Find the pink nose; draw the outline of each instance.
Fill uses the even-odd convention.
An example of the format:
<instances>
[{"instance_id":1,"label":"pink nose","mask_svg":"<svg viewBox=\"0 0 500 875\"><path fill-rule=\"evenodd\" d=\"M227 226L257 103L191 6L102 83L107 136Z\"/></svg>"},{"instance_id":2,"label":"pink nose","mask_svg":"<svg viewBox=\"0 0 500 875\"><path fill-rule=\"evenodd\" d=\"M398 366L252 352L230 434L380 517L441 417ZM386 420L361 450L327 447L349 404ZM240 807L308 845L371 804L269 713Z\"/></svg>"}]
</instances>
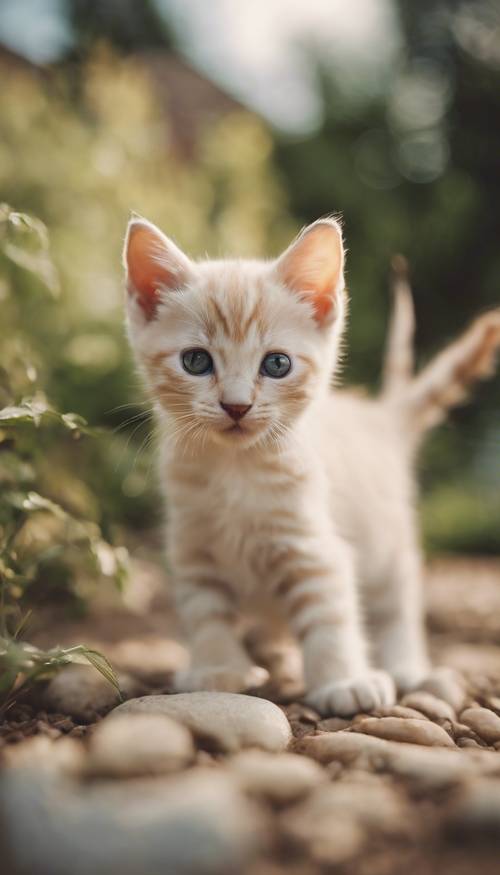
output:
<instances>
[{"instance_id":1,"label":"pink nose","mask_svg":"<svg viewBox=\"0 0 500 875\"><path fill-rule=\"evenodd\" d=\"M223 409L234 421L238 421L243 418L250 409L252 405L234 404L226 404L220 401L220 404Z\"/></svg>"}]
</instances>

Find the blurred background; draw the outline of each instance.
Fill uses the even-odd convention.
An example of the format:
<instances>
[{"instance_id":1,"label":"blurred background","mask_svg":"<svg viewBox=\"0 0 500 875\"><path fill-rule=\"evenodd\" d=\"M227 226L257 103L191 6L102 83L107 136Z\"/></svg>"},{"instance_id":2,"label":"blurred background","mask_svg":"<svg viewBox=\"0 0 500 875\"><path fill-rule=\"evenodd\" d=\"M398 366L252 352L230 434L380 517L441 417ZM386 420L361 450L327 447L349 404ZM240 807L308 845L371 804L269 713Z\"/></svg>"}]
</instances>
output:
<instances>
[{"instance_id":1,"label":"blurred background","mask_svg":"<svg viewBox=\"0 0 500 875\"><path fill-rule=\"evenodd\" d=\"M154 486L150 421L123 335L121 245L131 209L155 221L191 254L274 256L303 224L331 211L343 213L349 251L348 281L352 302L346 382L377 388L389 310L388 265L394 251L408 256L416 303L418 361L423 363L483 310L500 304L500 8L498 3L394 0L307 0L256 0L251 4L217 0L2 0L0 7L0 202L0 402L1 568L15 600L43 579L53 589L81 593L101 575L120 579L126 557L119 544L136 545L162 519ZM477 389L472 404L457 411L431 438L420 461L423 530L427 552L500 553L500 377Z\"/></svg>"}]
</instances>

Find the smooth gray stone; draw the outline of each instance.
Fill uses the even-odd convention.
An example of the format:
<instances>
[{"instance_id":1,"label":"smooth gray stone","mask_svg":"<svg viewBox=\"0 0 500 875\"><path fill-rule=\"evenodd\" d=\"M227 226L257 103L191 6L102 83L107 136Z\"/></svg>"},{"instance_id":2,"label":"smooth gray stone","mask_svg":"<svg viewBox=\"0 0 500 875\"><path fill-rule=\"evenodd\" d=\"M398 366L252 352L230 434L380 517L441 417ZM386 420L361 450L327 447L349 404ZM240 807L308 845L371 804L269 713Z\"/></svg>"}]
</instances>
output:
<instances>
[{"instance_id":1,"label":"smooth gray stone","mask_svg":"<svg viewBox=\"0 0 500 875\"><path fill-rule=\"evenodd\" d=\"M0 780L0 841L3 875L153 875L219 875L240 872L258 849L262 838L261 822L253 806L243 797L230 776L199 767L174 778L95 784L88 787L56 777L52 774L14 768L5 770Z\"/></svg>"}]
</instances>

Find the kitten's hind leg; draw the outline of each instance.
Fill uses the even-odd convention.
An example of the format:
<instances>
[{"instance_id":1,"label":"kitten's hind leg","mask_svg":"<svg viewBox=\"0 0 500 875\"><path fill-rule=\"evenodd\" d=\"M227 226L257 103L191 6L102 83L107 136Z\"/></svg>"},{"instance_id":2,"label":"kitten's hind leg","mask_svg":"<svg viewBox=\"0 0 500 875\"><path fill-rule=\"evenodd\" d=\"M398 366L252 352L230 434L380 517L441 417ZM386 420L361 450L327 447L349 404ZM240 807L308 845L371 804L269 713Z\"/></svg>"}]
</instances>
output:
<instances>
[{"instance_id":1,"label":"kitten's hind leg","mask_svg":"<svg viewBox=\"0 0 500 875\"><path fill-rule=\"evenodd\" d=\"M197 582L182 579L177 581L175 588L177 609L189 640L191 663L189 668L176 674L174 684L177 691L214 690L228 692L239 692L260 686L268 680L268 672L253 664L235 632L235 613L230 589L225 584L214 579Z\"/></svg>"},{"instance_id":2,"label":"kitten's hind leg","mask_svg":"<svg viewBox=\"0 0 500 875\"><path fill-rule=\"evenodd\" d=\"M424 612L422 594L422 570L420 556L416 546L400 550L382 589L368 594L367 609L372 640L372 653L375 664L391 674L400 693L421 689L426 690L445 700L455 708L459 708L464 698L464 686L459 676L451 669L444 667L432 667L427 652Z\"/></svg>"},{"instance_id":3,"label":"kitten's hind leg","mask_svg":"<svg viewBox=\"0 0 500 875\"><path fill-rule=\"evenodd\" d=\"M375 663L392 675L399 691L404 692L417 688L429 672L430 666L426 648L422 595L420 558L416 550L408 547L400 549L384 579L382 586L366 591L366 607L368 623L371 632L372 654Z\"/></svg>"}]
</instances>

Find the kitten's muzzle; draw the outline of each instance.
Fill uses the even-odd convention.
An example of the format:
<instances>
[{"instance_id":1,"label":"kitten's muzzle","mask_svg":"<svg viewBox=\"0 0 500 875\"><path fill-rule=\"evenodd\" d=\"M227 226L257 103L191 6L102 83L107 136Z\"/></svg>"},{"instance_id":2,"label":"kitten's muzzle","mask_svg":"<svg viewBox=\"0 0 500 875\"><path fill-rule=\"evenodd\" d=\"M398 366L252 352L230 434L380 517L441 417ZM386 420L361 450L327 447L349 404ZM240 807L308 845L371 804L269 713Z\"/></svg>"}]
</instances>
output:
<instances>
[{"instance_id":1,"label":"kitten's muzzle","mask_svg":"<svg viewBox=\"0 0 500 875\"><path fill-rule=\"evenodd\" d=\"M220 405L225 412L236 422L242 419L251 408L252 406L251 404L247 405L243 404L226 404L221 401Z\"/></svg>"}]
</instances>

